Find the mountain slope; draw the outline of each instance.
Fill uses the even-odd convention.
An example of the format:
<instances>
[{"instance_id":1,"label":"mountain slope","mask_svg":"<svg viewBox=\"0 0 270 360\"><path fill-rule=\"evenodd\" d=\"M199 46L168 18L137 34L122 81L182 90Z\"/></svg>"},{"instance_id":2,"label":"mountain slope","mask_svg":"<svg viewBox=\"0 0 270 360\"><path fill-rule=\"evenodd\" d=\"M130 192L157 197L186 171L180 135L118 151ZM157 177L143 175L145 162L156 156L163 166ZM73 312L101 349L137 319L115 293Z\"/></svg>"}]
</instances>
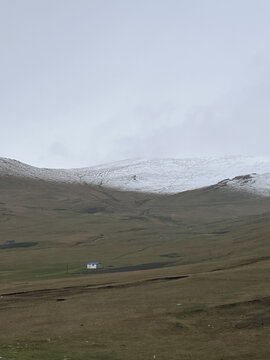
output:
<instances>
[{"instance_id":1,"label":"mountain slope","mask_svg":"<svg viewBox=\"0 0 270 360\"><path fill-rule=\"evenodd\" d=\"M135 360L153 358L153 354L160 354L159 359L195 359L208 360L226 359L236 360L240 359L269 360L269 303L270 246L269 242L270 224L270 197L261 197L246 191L236 191L225 182L212 186L170 195L123 191L87 184L55 182L23 177L6 175L0 177L0 303L2 331L0 335L0 353L3 358L20 360L41 359L93 359ZM101 261L104 268L96 272L86 273L85 264L89 261ZM138 342L141 350L138 357ZM233 181L245 182L239 178Z\"/></svg>"},{"instance_id":2,"label":"mountain slope","mask_svg":"<svg viewBox=\"0 0 270 360\"><path fill-rule=\"evenodd\" d=\"M247 192L235 192L229 187L213 186L170 195L123 191L85 184L51 182L3 175L0 179L0 283L8 278L17 280L39 277L65 276L67 263L70 272L78 275L83 271L85 262L93 260L101 261L106 269L146 265L153 266L193 263L197 263L219 259L224 261L239 257L259 257L264 255L269 242L270 198L257 196ZM8 240L14 240L17 247L6 248ZM27 244L32 247L22 249Z\"/></svg>"},{"instance_id":3,"label":"mountain slope","mask_svg":"<svg viewBox=\"0 0 270 360\"><path fill-rule=\"evenodd\" d=\"M252 174L256 173L261 175L266 173L270 173L270 157L232 157L193 159L164 159L142 160L127 160L114 163L91 167L78 169L44 169L31 166L22 163L15 160L0 158L0 175L9 175L56 182L79 183L83 183L115 188L117 189L157 193L176 193L203 187L215 184L225 179L232 178L241 175ZM258 183L259 193L266 195L270 194L268 184L265 189L265 183L263 175L259 177L253 176L252 186L243 186L243 182L236 181L232 182L227 182L226 185L230 185L235 188L246 189L254 192L257 188L255 183Z\"/></svg>"}]
</instances>

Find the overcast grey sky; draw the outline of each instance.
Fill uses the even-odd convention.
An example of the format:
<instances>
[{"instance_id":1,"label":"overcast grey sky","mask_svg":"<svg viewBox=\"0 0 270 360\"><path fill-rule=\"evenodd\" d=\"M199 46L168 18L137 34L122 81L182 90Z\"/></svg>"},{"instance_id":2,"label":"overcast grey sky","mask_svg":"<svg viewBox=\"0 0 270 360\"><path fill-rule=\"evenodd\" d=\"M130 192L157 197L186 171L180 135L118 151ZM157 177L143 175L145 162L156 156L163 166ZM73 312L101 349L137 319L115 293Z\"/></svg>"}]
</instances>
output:
<instances>
[{"instance_id":1,"label":"overcast grey sky","mask_svg":"<svg viewBox=\"0 0 270 360\"><path fill-rule=\"evenodd\" d=\"M0 0L0 156L9 157L37 166L56 167L81 167L128 158L141 157L178 157L227 154L270 155L270 0L31 0Z\"/></svg>"}]
</instances>

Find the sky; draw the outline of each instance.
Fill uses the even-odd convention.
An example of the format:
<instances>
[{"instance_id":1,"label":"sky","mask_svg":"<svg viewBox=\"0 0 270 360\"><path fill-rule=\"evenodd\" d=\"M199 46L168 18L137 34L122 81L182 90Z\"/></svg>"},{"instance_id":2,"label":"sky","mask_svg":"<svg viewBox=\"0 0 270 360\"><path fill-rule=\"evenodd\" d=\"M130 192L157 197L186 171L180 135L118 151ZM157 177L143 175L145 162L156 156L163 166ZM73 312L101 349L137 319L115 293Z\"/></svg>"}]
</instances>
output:
<instances>
[{"instance_id":1,"label":"sky","mask_svg":"<svg viewBox=\"0 0 270 360\"><path fill-rule=\"evenodd\" d=\"M0 0L0 156L15 159L38 167L67 168L88 166L131 158L172 158L235 155L270 155L270 20L270 2L266 0L22 0Z\"/></svg>"}]
</instances>

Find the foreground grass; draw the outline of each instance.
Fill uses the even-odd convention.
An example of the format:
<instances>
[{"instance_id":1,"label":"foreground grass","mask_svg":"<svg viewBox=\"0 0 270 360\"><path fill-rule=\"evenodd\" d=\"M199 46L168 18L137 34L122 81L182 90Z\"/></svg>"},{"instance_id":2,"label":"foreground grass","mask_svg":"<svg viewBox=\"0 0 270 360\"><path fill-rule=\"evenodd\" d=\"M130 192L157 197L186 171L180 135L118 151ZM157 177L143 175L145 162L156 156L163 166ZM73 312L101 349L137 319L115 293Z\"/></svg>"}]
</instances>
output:
<instances>
[{"instance_id":1,"label":"foreground grass","mask_svg":"<svg viewBox=\"0 0 270 360\"><path fill-rule=\"evenodd\" d=\"M1 325L5 330L0 336L3 356L16 359L62 359L129 359L133 360L154 359L227 360L249 359L268 360L270 348L269 330L270 324L269 312L270 298L269 288L264 285L269 284L270 263L266 260L243 266L234 266L230 269L215 271L204 271L199 267L190 277L169 280L170 276L192 271L192 267L178 267L167 269L160 269L130 273L96 275L87 281L83 278L75 280L67 280L61 288L61 281L28 285L29 293L14 295L5 295L0 299ZM18 284L14 289L24 289L23 285Z\"/></svg>"},{"instance_id":2,"label":"foreground grass","mask_svg":"<svg viewBox=\"0 0 270 360\"><path fill-rule=\"evenodd\" d=\"M54 360L114 360L117 359L108 355L103 356L93 355L87 354L79 356L78 354L74 355L67 354L65 351L61 353L53 350L49 350L44 344L26 344L22 345L4 345L0 346L0 355L1 359L6 360L31 360L35 359L42 360L49 360L47 359Z\"/></svg>"}]
</instances>

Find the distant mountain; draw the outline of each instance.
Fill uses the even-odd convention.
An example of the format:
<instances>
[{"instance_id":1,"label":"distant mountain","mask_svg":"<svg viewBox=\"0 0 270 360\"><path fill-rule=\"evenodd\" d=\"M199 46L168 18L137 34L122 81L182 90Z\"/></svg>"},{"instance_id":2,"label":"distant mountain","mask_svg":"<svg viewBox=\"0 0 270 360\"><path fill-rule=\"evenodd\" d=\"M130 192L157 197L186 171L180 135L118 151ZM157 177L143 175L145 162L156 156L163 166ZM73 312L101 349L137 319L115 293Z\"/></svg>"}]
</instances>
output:
<instances>
[{"instance_id":1,"label":"distant mountain","mask_svg":"<svg viewBox=\"0 0 270 360\"><path fill-rule=\"evenodd\" d=\"M127 160L91 167L76 169L55 169L39 168L28 165L15 160L4 158L0 158L0 175L7 175L58 182L71 182L92 184L124 190L158 193L176 193L208 186L219 183L218 186L228 186L235 189L245 190L267 196L270 196L270 157L250 157L228 156L226 157L177 159Z\"/></svg>"}]
</instances>

